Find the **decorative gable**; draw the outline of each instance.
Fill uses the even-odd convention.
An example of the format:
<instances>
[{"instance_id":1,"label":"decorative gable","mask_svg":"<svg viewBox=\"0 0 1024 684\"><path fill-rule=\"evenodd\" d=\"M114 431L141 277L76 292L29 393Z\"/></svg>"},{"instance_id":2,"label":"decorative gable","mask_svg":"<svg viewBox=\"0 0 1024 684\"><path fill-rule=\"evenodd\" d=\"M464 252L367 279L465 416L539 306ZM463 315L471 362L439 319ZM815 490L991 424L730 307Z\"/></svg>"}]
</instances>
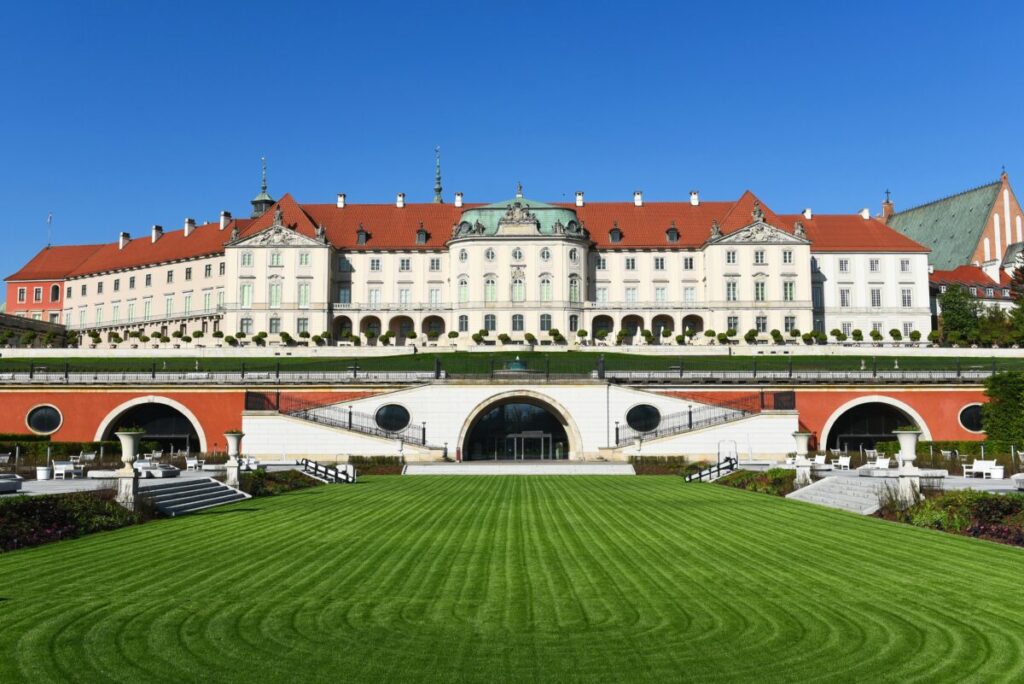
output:
<instances>
[{"instance_id":1,"label":"decorative gable","mask_svg":"<svg viewBox=\"0 0 1024 684\"><path fill-rule=\"evenodd\" d=\"M712 236L710 243L719 244L809 244L807 239L798 237L761 221L757 221L745 227L726 235Z\"/></svg>"},{"instance_id":2,"label":"decorative gable","mask_svg":"<svg viewBox=\"0 0 1024 684\"><path fill-rule=\"evenodd\" d=\"M232 233L232 239L228 244L233 247L265 247L269 246L280 247L303 247L322 246L327 243L324 229L319 225L316 230L317 238L308 237L298 232L294 226L287 225L284 221L282 211L279 205L276 211L272 225L257 234L238 240L236 234Z\"/></svg>"}]
</instances>

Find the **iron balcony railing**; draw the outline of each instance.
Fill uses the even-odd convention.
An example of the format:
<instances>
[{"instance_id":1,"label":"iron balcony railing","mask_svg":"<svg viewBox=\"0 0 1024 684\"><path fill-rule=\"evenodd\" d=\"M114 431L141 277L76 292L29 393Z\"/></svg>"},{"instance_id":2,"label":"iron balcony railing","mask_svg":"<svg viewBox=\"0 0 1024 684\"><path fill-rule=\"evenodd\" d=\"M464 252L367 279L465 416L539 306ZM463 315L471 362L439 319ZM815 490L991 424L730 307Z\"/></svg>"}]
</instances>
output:
<instances>
[{"instance_id":1,"label":"iron balcony railing","mask_svg":"<svg viewBox=\"0 0 1024 684\"><path fill-rule=\"evenodd\" d=\"M736 458L728 457L718 463L696 472L686 475L684 481L689 482L706 480L711 481L730 473L734 471L738 468L738 462Z\"/></svg>"},{"instance_id":2,"label":"iron balcony railing","mask_svg":"<svg viewBox=\"0 0 1024 684\"><path fill-rule=\"evenodd\" d=\"M691 406L685 411L662 416L656 426L649 430L638 430L626 425L616 425L616 444L621 447L638 439L649 440L679 434L741 419L755 414L770 405L775 406L774 398L767 395L752 395L738 399L719 402L714 405L705 405Z\"/></svg>"}]
</instances>

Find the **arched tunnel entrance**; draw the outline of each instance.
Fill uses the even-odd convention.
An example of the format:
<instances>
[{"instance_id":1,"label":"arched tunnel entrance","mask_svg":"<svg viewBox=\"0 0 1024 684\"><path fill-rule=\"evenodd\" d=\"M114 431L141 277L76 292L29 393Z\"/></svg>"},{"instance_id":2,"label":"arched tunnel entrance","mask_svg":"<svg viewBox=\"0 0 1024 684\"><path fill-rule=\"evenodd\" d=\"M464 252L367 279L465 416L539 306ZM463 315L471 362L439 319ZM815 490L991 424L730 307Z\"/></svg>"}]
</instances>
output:
<instances>
[{"instance_id":1,"label":"arched tunnel entrance","mask_svg":"<svg viewBox=\"0 0 1024 684\"><path fill-rule=\"evenodd\" d=\"M903 410L893 405L881 402L870 402L855 406L844 411L836 418L827 436L826 447L855 451L862 448L869 449L874 448L879 441L896 441L895 430L900 427L917 424L915 420Z\"/></svg>"},{"instance_id":2,"label":"arched tunnel entrance","mask_svg":"<svg viewBox=\"0 0 1024 684\"><path fill-rule=\"evenodd\" d=\"M124 428L141 428L145 431L144 442L157 442L159 449L166 452L175 451L197 452L201 450L201 441L197 431L190 419L177 409L169 405L158 403L143 403L128 408L111 421L102 435L103 440L116 440L115 433Z\"/></svg>"},{"instance_id":3,"label":"arched tunnel entrance","mask_svg":"<svg viewBox=\"0 0 1024 684\"><path fill-rule=\"evenodd\" d=\"M468 429L462 447L462 460L557 460L570 458L570 440L565 423L559 413L544 402L530 397L512 397L498 401L480 411Z\"/></svg>"}]
</instances>

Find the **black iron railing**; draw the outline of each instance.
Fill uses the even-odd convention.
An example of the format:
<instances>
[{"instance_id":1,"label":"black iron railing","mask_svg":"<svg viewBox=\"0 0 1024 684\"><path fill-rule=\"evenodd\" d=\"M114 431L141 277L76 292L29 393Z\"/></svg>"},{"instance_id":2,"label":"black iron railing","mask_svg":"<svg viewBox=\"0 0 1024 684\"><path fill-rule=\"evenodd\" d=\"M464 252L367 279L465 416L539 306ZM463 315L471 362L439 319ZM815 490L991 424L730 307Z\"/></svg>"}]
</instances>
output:
<instances>
[{"instance_id":1,"label":"black iron railing","mask_svg":"<svg viewBox=\"0 0 1024 684\"><path fill-rule=\"evenodd\" d=\"M732 457L728 457L713 465L696 472L685 475L684 482L690 482L707 480L711 481L736 470L738 463L737 459Z\"/></svg>"},{"instance_id":2,"label":"black iron railing","mask_svg":"<svg viewBox=\"0 0 1024 684\"><path fill-rule=\"evenodd\" d=\"M331 466L307 459L300 460L304 472L315 477L334 483L356 483L357 476L354 467L350 473L348 469L340 469L335 466Z\"/></svg>"}]
</instances>

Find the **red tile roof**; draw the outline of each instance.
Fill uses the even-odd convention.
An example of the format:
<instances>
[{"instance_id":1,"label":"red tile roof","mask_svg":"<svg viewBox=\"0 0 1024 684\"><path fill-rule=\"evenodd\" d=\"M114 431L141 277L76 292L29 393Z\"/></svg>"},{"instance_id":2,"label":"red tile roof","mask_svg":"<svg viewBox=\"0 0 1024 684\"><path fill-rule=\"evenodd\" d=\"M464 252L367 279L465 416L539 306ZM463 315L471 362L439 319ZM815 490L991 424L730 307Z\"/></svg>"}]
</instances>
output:
<instances>
[{"instance_id":1,"label":"red tile roof","mask_svg":"<svg viewBox=\"0 0 1024 684\"><path fill-rule=\"evenodd\" d=\"M121 250L117 242L99 246L89 257L68 273L69 277L81 276L216 254L223 252L225 243L229 240L233 227L237 224L242 231L251 223L251 219L235 219L222 232L218 222L199 225L186 238L183 230L167 231L153 243L149 232L132 238Z\"/></svg>"},{"instance_id":2,"label":"red tile roof","mask_svg":"<svg viewBox=\"0 0 1024 684\"><path fill-rule=\"evenodd\" d=\"M858 214L848 215L815 215L810 219L805 219L801 213L794 215L782 215L778 217L788 230L792 230L797 220L801 222L812 245L812 252L890 252L927 253L929 249L873 218L865 219Z\"/></svg>"},{"instance_id":3,"label":"red tile roof","mask_svg":"<svg viewBox=\"0 0 1024 684\"><path fill-rule=\"evenodd\" d=\"M982 297L985 288L991 288L995 290L993 298L1000 299L1012 298L1012 291L1008 297L1002 297L1002 290L1010 287L1011 277L1000 269L1000 279L997 283L981 267L969 265L963 265L951 270L937 270L930 274L929 279L930 283L935 286L946 286L956 284L968 288L973 287L978 288L977 296Z\"/></svg>"},{"instance_id":4,"label":"red tile roof","mask_svg":"<svg viewBox=\"0 0 1024 684\"><path fill-rule=\"evenodd\" d=\"M117 243L67 248L79 256L54 259L54 266L43 268L42 253L15 275L53 273L56 277L86 275L222 253L234 227L238 226L240 238L253 235L273 225L277 208L281 209L284 222L302 234L314 238L317 225L322 225L331 244L343 250L443 250L464 210L481 205L409 204L401 208L391 204L350 204L340 209L334 204L299 204L287 193L274 206L258 219L236 219L222 232L217 222L199 226L186 238L182 230L166 232L153 244L148 232L137 237L120 250ZM814 251L871 251L927 252L929 250L876 220L853 215L820 215L808 220L799 215L777 215L748 190L737 201L701 201L696 207L688 202L646 202L638 208L631 202L589 202L580 208L569 202L555 205L575 210L599 249L699 248L710 238L712 222L717 220L724 235L750 225L755 204L759 204L767 223L792 234L796 221L802 221ZM673 224L679 232L679 241L670 244L665 233ZM613 244L608 233L616 226L622 231L622 241ZM360 225L369 234L365 245L356 244ZM421 225L428 235L424 244L416 243L416 235Z\"/></svg>"},{"instance_id":5,"label":"red tile roof","mask_svg":"<svg viewBox=\"0 0 1024 684\"><path fill-rule=\"evenodd\" d=\"M7 281L59 280L65 277L104 245L62 245L60 246L50 246L43 249L17 272L7 277Z\"/></svg>"}]
</instances>

